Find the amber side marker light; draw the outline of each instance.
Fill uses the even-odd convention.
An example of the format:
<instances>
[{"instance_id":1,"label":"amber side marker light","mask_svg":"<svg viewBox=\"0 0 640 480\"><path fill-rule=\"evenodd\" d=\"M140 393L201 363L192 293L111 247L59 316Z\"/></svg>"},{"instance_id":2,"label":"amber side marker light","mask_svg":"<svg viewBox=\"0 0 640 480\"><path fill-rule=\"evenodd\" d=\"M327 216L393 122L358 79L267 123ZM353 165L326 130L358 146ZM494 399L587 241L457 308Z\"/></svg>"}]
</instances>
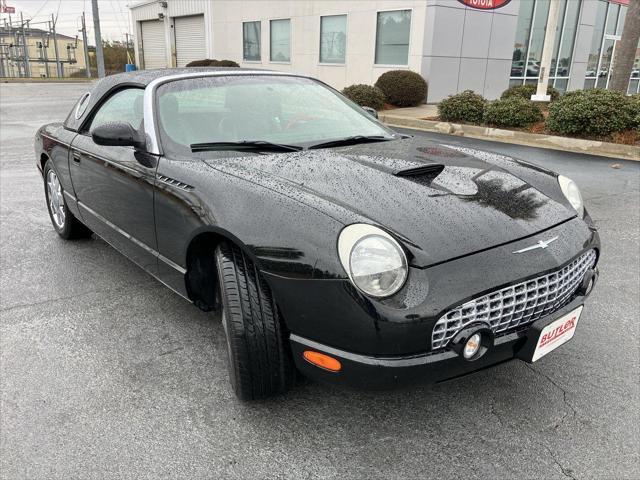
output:
<instances>
[{"instance_id":1,"label":"amber side marker light","mask_svg":"<svg viewBox=\"0 0 640 480\"><path fill-rule=\"evenodd\" d=\"M304 351L303 356L307 361L319 367L333 372L337 372L341 370L341 363L336 359L327 355L314 351Z\"/></svg>"}]
</instances>

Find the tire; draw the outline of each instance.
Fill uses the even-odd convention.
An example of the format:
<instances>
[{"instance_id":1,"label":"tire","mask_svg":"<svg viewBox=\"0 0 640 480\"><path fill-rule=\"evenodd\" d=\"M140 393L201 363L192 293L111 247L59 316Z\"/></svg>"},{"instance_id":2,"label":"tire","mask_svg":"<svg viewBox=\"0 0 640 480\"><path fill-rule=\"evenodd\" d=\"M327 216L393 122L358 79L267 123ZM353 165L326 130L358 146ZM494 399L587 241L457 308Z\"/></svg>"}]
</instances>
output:
<instances>
[{"instance_id":1,"label":"tire","mask_svg":"<svg viewBox=\"0 0 640 480\"><path fill-rule=\"evenodd\" d=\"M216 248L216 259L222 304L222 320L226 337L230 382L237 397L243 400L254 400L281 394L288 390L295 381L295 371L288 342L285 337L285 330L270 290L254 264L237 246L223 243Z\"/></svg>"},{"instance_id":2,"label":"tire","mask_svg":"<svg viewBox=\"0 0 640 480\"><path fill-rule=\"evenodd\" d=\"M79 238L86 238L90 236L92 232L74 216L68 208L64 195L64 191L59 181L57 174L53 168L51 160L47 160L43 171L45 195L47 207L52 224L58 235L64 239L69 240Z\"/></svg>"}]
</instances>

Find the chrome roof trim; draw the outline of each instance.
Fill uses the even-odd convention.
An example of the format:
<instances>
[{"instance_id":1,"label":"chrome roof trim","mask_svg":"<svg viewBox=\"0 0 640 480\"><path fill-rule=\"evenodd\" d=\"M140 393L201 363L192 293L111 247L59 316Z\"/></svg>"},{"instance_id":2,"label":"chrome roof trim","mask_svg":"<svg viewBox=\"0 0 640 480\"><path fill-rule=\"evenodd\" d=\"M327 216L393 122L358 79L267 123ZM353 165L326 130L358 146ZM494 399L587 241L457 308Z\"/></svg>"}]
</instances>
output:
<instances>
[{"instance_id":1,"label":"chrome roof trim","mask_svg":"<svg viewBox=\"0 0 640 480\"><path fill-rule=\"evenodd\" d=\"M81 97L77 104L74 116L77 121L83 116L86 111L90 101L91 97L91 92L85 92Z\"/></svg>"},{"instance_id":2,"label":"chrome roof trim","mask_svg":"<svg viewBox=\"0 0 640 480\"><path fill-rule=\"evenodd\" d=\"M155 93L158 87L166 83L174 81L193 78L223 76L261 75L290 76L308 78L307 76L286 72L254 70L240 70L236 71L224 70L225 71L203 72L185 73L169 75L155 79L146 86L144 94L144 127L148 154L162 155L162 151L157 126L155 119Z\"/></svg>"}]
</instances>

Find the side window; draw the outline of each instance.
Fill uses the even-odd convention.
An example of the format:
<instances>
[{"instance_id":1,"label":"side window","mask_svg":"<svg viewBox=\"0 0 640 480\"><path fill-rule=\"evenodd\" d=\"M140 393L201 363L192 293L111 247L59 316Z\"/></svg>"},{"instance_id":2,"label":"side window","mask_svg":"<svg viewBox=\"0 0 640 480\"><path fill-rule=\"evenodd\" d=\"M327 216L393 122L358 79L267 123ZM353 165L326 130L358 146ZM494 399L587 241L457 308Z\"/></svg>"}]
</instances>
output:
<instances>
[{"instance_id":1,"label":"side window","mask_svg":"<svg viewBox=\"0 0 640 480\"><path fill-rule=\"evenodd\" d=\"M99 126L112 122L126 122L132 125L136 129L140 128L144 117L143 112L143 102L144 90L139 88L130 88L121 90L111 96L98 110L93 117L87 131L90 131Z\"/></svg>"}]
</instances>

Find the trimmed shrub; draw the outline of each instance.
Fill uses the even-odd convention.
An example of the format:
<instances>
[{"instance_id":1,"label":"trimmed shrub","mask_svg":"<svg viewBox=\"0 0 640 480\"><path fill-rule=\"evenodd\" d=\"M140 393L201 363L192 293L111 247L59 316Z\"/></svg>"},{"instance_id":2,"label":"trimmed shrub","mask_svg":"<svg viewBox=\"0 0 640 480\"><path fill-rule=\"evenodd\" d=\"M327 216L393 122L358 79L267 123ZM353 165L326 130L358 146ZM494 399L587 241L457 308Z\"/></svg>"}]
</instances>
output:
<instances>
[{"instance_id":1,"label":"trimmed shrub","mask_svg":"<svg viewBox=\"0 0 640 480\"><path fill-rule=\"evenodd\" d=\"M640 129L640 94L636 94L628 97L628 109L630 117L630 128Z\"/></svg>"},{"instance_id":2,"label":"trimmed shrub","mask_svg":"<svg viewBox=\"0 0 640 480\"><path fill-rule=\"evenodd\" d=\"M536 93L537 89L537 85L527 84L519 85L513 86L504 91L501 95L502 99L514 97L518 97L530 100L532 95ZM560 92L556 89L549 85L547 89L547 93L551 98L551 102L557 101L560 97Z\"/></svg>"},{"instance_id":3,"label":"trimmed shrub","mask_svg":"<svg viewBox=\"0 0 640 480\"><path fill-rule=\"evenodd\" d=\"M450 96L439 103L438 108L439 118L444 121L453 122L460 122L460 121L478 124L482 122L485 108L487 102L481 95L477 94L470 90L467 90L460 93Z\"/></svg>"},{"instance_id":4,"label":"trimmed shrub","mask_svg":"<svg viewBox=\"0 0 640 480\"><path fill-rule=\"evenodd\" d=\"M211 62L215 61L214 60L208 59L204 59L202 60L196 60L191 62L186 65L186 67L206 67L211 66Z\"/></svg>"},{"instance_id":5,"label":"trimmed shrub","mask_svg":"<svg viewBox=\"0 0 640 480\"><path fill-rule=\"evenodd\" d=\"M214 60L214 64L211 66L222 67L239 67L239 64L236 62L231 60L227 60L223 59L224 60Z\"/></svg>"},{"instance_id":6,"label":"trimmed shrub","mask_svg":"<svg viewBox=\"0 0 640 480\"><path fill-rule=\"evenodd\" d=\"M489 125L500 127L526 127L543 120L543 116L539 106L530 100L527 100L521 97L514 96L507 98L497 100L488 104L485 109L484 114L484 122Z\"/></svg>"},{"instance_id":7,"label":"trimmed shrub","mask_svg":"<svg viewBox=\"0 0 640 480\"><path fill-rule=\"evenodd\" d=\"M629 102L623 93L601 89L590 89L573 91L566 94L560 99L549 106L549 114L546 124L550 131L564 135L573 135L606 136L629 128L632 122Z\"/></svg>"},{"instance_id":8,"label":"trimmed shrub","mask_svg":"<svg viewBox=\"0 0 640 480\"><path fill-rule=\"evenodd\" d=\"M347 87L341 91L348 98L361 106L367 106L379 110L383 107L386 100L384 93L378 87L362 84L356 84Z\"/></svg>"},{"instance_id":9,"label":"trimmed shrub","mask_svg":"<svg viewBox=\"0 0 640 480\"><path fill-rule=\"evenodd\" d=\"M229 60L202 59L204 60L196 60L191 62L186 65L186 67L239 67L239 64L233 61Z\"/></svg>"},{"instance_id":10,"label":"trimmed shrub","mask_svg":"<svg viewBox=\"0 0 640 480\"><path fill-rule=\"evenodd\" d=\"M395 106L404 107L416 106L425 100L427 93L427 83L422 76L415 72L407 70L394 70L382 74L375 84L384 94L388 102Z\"/></svg>"}]
</instances>

